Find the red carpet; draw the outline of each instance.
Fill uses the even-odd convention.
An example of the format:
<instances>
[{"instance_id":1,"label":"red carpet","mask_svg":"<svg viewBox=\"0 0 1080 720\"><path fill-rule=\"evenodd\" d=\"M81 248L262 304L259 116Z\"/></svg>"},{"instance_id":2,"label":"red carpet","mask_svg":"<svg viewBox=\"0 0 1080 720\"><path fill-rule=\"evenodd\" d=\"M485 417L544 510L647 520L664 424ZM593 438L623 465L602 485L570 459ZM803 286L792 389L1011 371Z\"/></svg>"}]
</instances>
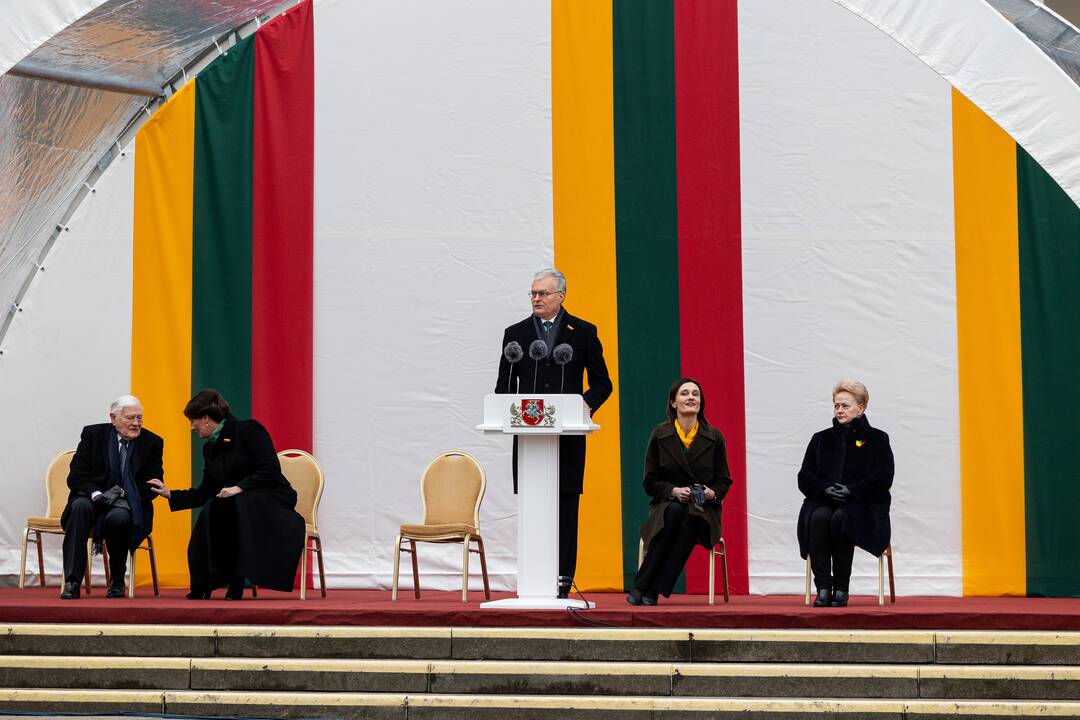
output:
<instances>
[{"instance_id":1,"label":"red carpet","mask_svg":"<svg viewBox=\"0 0 1080 720\"><path fill-rule=\"evenodd\" d=\"M802 596L738 596L710 608L704 595L675 596L650 609L627 606L622 594L588 594L598 608L577 612L481 610L482 592L470 593L470 603L462 604L458 592L426 592L420 601L405 593L398 602L391 602L389 591L331 590L326 600L313 591L305 602L293 595L260 590L259 598L233 602L223 600L187 601L182 590L166 590L156 599L148 589L139 588L136 599L104 599L104 588L76 601L60 601L58 588L0 589L0 623L90 623L441 626L589 626L703 628L936 629L1080 630L1080 599L901 597L895 605L878 606L876 597L856 597L848 608L813 608L804 606ZM495 593L492 598L508 597L508 593Z\"/></svg>"}]
</instances>

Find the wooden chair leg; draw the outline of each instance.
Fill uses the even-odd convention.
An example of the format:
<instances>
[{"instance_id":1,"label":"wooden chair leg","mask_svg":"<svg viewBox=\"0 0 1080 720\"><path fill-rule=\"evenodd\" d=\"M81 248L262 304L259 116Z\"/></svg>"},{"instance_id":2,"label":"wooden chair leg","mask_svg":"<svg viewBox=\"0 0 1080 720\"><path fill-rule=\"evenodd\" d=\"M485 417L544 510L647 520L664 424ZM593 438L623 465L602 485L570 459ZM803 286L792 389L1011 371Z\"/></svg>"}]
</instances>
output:
<instances>
[{"instance_id":1,"label":"wooden chair leg","mask_svg":"<svg viewBox=\"0 0 1080 720\"><path fill-rule=\"evenodd\" d=\"M19 590L24 589L25 585L25 570L27 549L29 538L30 529L27 525L23 531L19 577Z\"/></svg>"},{"instance_id":2,"label":"wooden chair leg","mask_svg":"<svg viewBox=\"0 0 1080 720\"><path fill-rule=\"evenodd\" d=\"M884 606L884 553L877 558L878 562L878 584L879 606Z\"/></svg>"},{"instance_id":3,"label":"wooden chair leg","mask_svg":"<svg viewBox=\"0 0 1080 720\"><path fill-rule=\"evenodd\" d=\"M896 600L893 562L893 552L890 544L890 546L886 549L890 594L890 603L895 604Z\"/></svg>"},{"instance_id":4,"label":"wooden chair leg","mask_svg":"<svg viewBox=\"0 0 1080 720\"><path fill-rule=\"evenodd\" d=\"M468 573L471 536L466 534L463 542L462 590L462 603L467 603L468 597Z\"/></svg>"},{"instance_id":5,"label":"wooden chair leg","mask_svg":"<svg viewBox=\"0 0 1080 720\"><path fill-rule=\"evenodd\" d=\"M151 536L147 536L146 540L149 557L154 594L157 598L160 596L156 562L156 556L154 548L153 541Z\"/></svg>"},{"instance_id":6,"label":"wooden chair leg","mask_svg":"<svg viewBox=\"0 0 1080 720\"><path fill-rule=\"evenodd\" d=\"M135 596L136 560L137 548L129 552L129 559L127 595L129 599L133 599Z\"/></svg>"},{"instance_id":7,"label":"wooden chair leg","mask_svg":"<svg viewBox=\"0 0 1080 720\"><path fill-rule=\"evenodd\" d=\"M725 603L729 603L729 584L728 563L726 553L726 545L722 537L719 543L721 550L721 562L723 586L724 600Z\"/></svg>"},{"instance_id":8,"label":"wooden chair leg","mask_svg":"<svg viewBox=\"0 0 1080 720\"><path fill-rule=\"evenodd\" d=\"M110 586L112 582L108 546L103 541L102 546L102 552L101 556L103 560L105 575L106 587Z\"/></svg>"},{"instance_id":9,"label":"wooden chair leg","mask_svg":"<svg viewBox=\"0 0 1080 720\"><path fill-rule=\"evenodd\" d=\"M323 553L321 541L321 538L315 536L313 539L316 545L316 556L318 564L320 584L321 595L324 599L327 595L325 579Z\"/></svg>"},{"instance_id":10,"label":"wooden chair leg","mask_svg":"<svg viewBox=\"0 0 1080 720\"><path fill-rule=\"evenodd\" d=\"M485 600L490 600L490 591L489 582L486 564L486 558L483 541L481 537L477 536L475 539L477 542L482 574L483 583L485 595Z\"/></svg>"},{"instance_id":11,"label":"wooden chair leg","mask_svg":"<svg viewBox=\"0 0 1080 720\"><path fill-rule=\"evenodd\" d=\"M305 537L301 561L300 582L300 599L305 601L306 597L307 575L306 577L307 570L309 549L307 541L307 537Z\"/></svg>"},{"instance_id":12,"label":"wooden chair leg","mask_svg":"<svg viewBox=\"0 0 1080 720\"><path fill-rule=\"evenodd\" d=\"M401 537L399 533L396 539L395 545L392 581L392 601L396 601L398 594L399 568L400 564L401 542Z\"/></svg>"},{"instance_id":13,"label":"wooden chair leg","mask_svg":"<svg viewBox=\"0 0 1080 720\"><path fill-rule=\"evenodd\" d=\"M40 587L45 587L46 583L44 569L43 556L42 535L40 531L35 531L36 539L36 546L39 568L39 572L38 574Z\"/></svg>"},{"instance_id":14,"label":"wooden chair leg","mask_svg":"<svg viewBox=\"0 0 1080 720\"><path fill-rule=\"evenodd\" d=\"M85 574L86 595L91 595L92 585L92 560L93 556L92 549L92 539L89 539L87 543L87 558ZM106 577L106 585L108 585L108 574L109 572L107 559L105 563ZM105 552L103 547L103 553Z\"/></svg>"},{"instance_id":15,"label":"wooden chair leg","mask_svg":"<svg viewBox=\"0 0 1080 720\"><path fill-rule=\"evenodd\" d=\"M414 595L416 599L420 599L420 586L418 570L418 563L416 543L415 540L409 539L414 583Z\"/></svg>"},{"instance_id":16,"label":"wooden chair leg","mask_svg":"<svg viewBox=\"0 0 1080 720\"><path fill-rule=\"evenodd\" d=\"M811 602L811 563L809 553L806 556L805 596L805 605L809 606Z\"/></svg>"},{"instance_id":17,"label":"wooden chair leg","mask_svg":"<svg viewBox=\"0 0 1080 720\"><path fill-rule=\"evenodd\" d=\"M708 603L711 606L715 605L715 567L716 553L714 548L709 548L709 590L708 594L709 598Z\"/></svg>"}]
</instances>

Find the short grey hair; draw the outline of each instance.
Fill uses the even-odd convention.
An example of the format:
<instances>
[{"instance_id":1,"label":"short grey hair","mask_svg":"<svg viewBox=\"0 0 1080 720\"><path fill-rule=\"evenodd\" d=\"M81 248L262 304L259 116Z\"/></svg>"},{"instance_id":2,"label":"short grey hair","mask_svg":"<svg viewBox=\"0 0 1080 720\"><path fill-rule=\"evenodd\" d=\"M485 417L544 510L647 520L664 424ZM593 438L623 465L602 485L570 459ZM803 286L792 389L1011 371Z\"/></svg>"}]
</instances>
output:
<instances>
[{"instance_id":1,"label":"short grey hair","mask_svg":"<svg viewBox=\"0 0 1080 720\"><path fill-rule=\"evenodd\" d=\"M834 399L837 394L841 392L847 392L852 395L857 403L865 408L869 402L869 393L867 387L861 382L849 379L845 379L837 382L833 390L832 396Z\"/></svg>"},{"instance_id":2,"label":"short grey hair","mask_svg":"<svg viewBox=\"0 0 1080 720\"><path fill-rule=\"evenodd\" d=\"M123 395L113 400L109 407L109 415L118 415L122 409L127 407L142 408L142 404L138 398L132 395Z\"/></svg>"},{"instance_id":3,"label":"short grey hair","mask_svg":"<svg viewBox=\"0 0 1080 720\"><path fill-rule=\"evenodd\" d=\"M549 276L555 279L556 289L559 292L565 292L567 284L565 275L557 269L553 268L546 268L536 273L533 277L534 281L542 279Z\"/></svg>"}]
</instances>

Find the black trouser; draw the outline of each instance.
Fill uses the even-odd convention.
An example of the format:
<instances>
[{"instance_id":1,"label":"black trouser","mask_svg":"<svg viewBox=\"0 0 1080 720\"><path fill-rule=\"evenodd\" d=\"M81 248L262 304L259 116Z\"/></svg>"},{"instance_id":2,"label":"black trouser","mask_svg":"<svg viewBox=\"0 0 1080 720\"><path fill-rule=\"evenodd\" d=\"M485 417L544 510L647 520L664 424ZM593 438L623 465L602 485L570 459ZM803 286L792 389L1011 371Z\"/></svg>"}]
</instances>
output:
<instances>
[{"instance_id":1,"label":"black trouser","mask_svg":"<svg viewBox=\"0 0 1080 720\"><path fill-rule=\"evenodd\" d=\"M94 528L98 509L88 497L76 497L70 502L63 544L64 577L66 582L82 583L85 574L87 559L87 542ZM107 510L103 522L103 539L108 548L111 578L114 584L123 584L125 575L128 551L131 545L132 526L130 510L114 507Z\"/></svg>"},{"instance_id":2,"label":"black trouser","mask_svg":"<svg viewBox=\"0 0 1080 720\"><path fill-rule=\"evenodd\" d=\"M843 507L830 506L818 507L810 516L808 546L815 585L819 589L827 589L848 592L855 544L853 540L842 532L845 515Z\"/></svg>"},{"instance_id":3,"label":"black trouser","mask_svg":"<svg viewBox=\"0 0 1080 720\"><path fill-rule=\"evenodd\" d=\"M568 578L573 578L576 570L579 508L580 494L573 492L559 492L559 575Z\"/></svg>"},{"instance_id":4,"label":"black trouser","mask_svg":"<svg viewBox=\"0 0 1080 720\"><path fill-rule=\"evenodd\" d=\"M671 500L665 509L663 528L650 542L643 562L635 579L634 588L641 591L643 595L654 597L660 594L669 596L693 549L707 530L704 518L689 515L689 505Z\"/></svg>"}]
</instances>

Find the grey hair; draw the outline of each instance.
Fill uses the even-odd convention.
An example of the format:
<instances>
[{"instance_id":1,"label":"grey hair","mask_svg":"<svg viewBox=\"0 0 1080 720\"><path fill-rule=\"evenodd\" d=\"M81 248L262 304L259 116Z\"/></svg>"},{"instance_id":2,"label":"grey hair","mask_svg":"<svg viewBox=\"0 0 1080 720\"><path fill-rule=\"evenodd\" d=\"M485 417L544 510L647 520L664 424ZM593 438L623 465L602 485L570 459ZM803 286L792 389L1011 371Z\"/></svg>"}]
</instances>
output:
<instances>
[{"instance_id":1,"label":"grey hair","mask_svg":"<svg viewBox=\"0 0 1080 720\"><path fill-rule=\"evenodd\" d=\"M536 273L533 278L534 281L539 280L549 276L555 279L556 286L556 291L565 293L567 284L565 275L557 269L553 268L546 268Z\"/></svg>"},{"instance_id":2,"label":"grey hair","mask_svg":"<svg viewBox=\"0 0 1080 720\"><path fill-rule=\"evenodd\" d=\"M123 395L113 400L109 407L109 415L117 415L123 408L129 407L142 408L141 403L138 398L132 395Z\"/></svg>"},{"instance_id":3,"label":"grey hair","mask_svg":"<svg viewBox=\"0 0 1080 720\"><path fill-rule=\"evenodd\" d=\"M852 395L857 403L865 408L869 402L869 392L865 385L861 382L855 380L845 379L836 383L833 390L832 397L834 398L839 392L847 392Z\"/></svg>"}]
</instances>

